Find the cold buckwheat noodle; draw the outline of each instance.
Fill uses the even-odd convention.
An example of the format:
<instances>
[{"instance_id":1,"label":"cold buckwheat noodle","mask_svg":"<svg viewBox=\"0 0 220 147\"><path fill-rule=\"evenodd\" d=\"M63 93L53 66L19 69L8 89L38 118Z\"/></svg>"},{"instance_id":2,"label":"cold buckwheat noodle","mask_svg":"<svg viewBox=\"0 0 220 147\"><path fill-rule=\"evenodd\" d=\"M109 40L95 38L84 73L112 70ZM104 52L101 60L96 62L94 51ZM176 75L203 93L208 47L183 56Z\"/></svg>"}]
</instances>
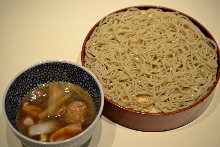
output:
<instances>
[{"instance_id":1,"label":"cold buckwheat noodle","mask_svg":"<svg viewBox=\"0 0 220 147\"><path fill-rule=\"evenodd\" d=\"M120 105L133 110L152 113L161 113L175 111L187 107L191 105L200 99L209 91L216 79L217 69L217 46L215 42L207 37L186 17L176 12L164 12L160 9L156 9L140 10L136 8L131 8L126 11L113 14L102 19L91 35L85 46L85 66L91 70L99 79L104 89L105 96Z\"/></svg>"}]
</instances>

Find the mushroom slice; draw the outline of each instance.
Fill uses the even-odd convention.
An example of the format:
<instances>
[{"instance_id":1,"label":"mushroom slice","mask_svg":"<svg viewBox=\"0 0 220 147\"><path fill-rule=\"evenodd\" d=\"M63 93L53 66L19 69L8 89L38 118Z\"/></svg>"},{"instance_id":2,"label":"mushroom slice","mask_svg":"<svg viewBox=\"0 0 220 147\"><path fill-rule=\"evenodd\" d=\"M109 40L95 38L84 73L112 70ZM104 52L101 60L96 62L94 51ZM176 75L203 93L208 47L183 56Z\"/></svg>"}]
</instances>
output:
<instances>
[{"instance_id":1,"label":"mushroom slice","mask_svg":"<svg viewBox=\"0 0 220 147\"><path fill-rule=\"evenodd\" d=\"M71 124L69 125L68 125L60 129L54 133L50 136L50 142L54 142L61 141L68 139L77 135L83 131L81 125L77 124Z\"/></svg>"}]
</instances>

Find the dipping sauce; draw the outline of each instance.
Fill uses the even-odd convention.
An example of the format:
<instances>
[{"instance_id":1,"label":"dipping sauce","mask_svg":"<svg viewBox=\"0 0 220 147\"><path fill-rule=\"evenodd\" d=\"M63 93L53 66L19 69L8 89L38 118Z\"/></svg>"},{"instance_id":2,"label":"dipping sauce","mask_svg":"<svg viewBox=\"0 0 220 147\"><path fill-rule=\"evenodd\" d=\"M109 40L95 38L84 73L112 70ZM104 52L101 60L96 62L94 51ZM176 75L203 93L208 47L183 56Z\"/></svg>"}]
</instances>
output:
<instances>
[{"instance_id":1,"label":"dipping sauce","mask_svg":"<svg viewBox=\"0 0 220 147\"><path fill-rule=\"evenodd\" d=\"M92 98L87 91L76 85L71 83L58 81L60 82L52 82L43 84L30 91L23 99L17 112L17 123L19 132L28 137L35 140L46 142L51 142L62 141L70 138L75 136L80 133L84 130L92 123L96 116L96 109Z\"/></svg>"}]
</instances>

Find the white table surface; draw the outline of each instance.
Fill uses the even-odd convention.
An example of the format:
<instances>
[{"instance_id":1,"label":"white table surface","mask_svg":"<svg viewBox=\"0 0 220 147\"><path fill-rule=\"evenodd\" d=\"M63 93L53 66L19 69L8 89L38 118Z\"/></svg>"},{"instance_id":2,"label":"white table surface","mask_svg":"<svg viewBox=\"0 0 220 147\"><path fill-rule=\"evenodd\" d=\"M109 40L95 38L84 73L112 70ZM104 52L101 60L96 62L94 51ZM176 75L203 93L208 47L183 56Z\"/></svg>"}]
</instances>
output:
<instances>
[{"instance_id":1,"label":"white table surface","mask_svg":"<svg viewBox=\"0 0 220 147\"><path fill-rule=\"evenodd\" d=\"M185 13L196 19L208 29L216 40L220 46L220 1L216 0L79 0L4 0L0 0L0 102L2 103L2 99L6 88L9 83L16 74L28 66L40 61L57 59L62 60L67 60L80 63L80 55L81 49L85 36L94 24L104 16L119 9L131 6L140 5L154 5L163 6L175 9ZM102 116L101 121L92 138L85 146L92 147L147 147L188 147L220 147L220 93L218 84L214 97L211 103L204 113L198 118L192 122L180 128L174 130L163 132L144 132L132 130L119 125ZM0 106L0 147L22 147L19 141L14 135L7 125L2 113L2 104Z\"/></svg>"}]
</instances>

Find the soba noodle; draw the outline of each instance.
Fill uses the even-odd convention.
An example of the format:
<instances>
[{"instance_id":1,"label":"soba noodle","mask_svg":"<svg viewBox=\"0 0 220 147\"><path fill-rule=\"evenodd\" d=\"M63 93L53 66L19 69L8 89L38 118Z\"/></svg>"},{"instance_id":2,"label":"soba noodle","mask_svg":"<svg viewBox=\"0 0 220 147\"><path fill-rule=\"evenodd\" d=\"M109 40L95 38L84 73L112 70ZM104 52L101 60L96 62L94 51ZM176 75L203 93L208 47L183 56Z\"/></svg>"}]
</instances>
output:
<instances>
[{"instance_id":1,"label":"soba noodle","mask_svg":"<svg viewBox=\"0 0 220 147\"><path fill-rule=\"evenodd\" d=\"M120 105L137 111L153 113L169 112L178 110L187 107L191 105L200 99L209 91L216 79L217 69L217 46L214 41L208 38L186 17L176 12L164 12L160 9L156 9L140 10L135 8L131 8L126 11L117 13L104 17L96 28L87 42L85 48L85 66L91 70L99 79L104 89L105 96Z\"/></svg>"}]
</instances>

